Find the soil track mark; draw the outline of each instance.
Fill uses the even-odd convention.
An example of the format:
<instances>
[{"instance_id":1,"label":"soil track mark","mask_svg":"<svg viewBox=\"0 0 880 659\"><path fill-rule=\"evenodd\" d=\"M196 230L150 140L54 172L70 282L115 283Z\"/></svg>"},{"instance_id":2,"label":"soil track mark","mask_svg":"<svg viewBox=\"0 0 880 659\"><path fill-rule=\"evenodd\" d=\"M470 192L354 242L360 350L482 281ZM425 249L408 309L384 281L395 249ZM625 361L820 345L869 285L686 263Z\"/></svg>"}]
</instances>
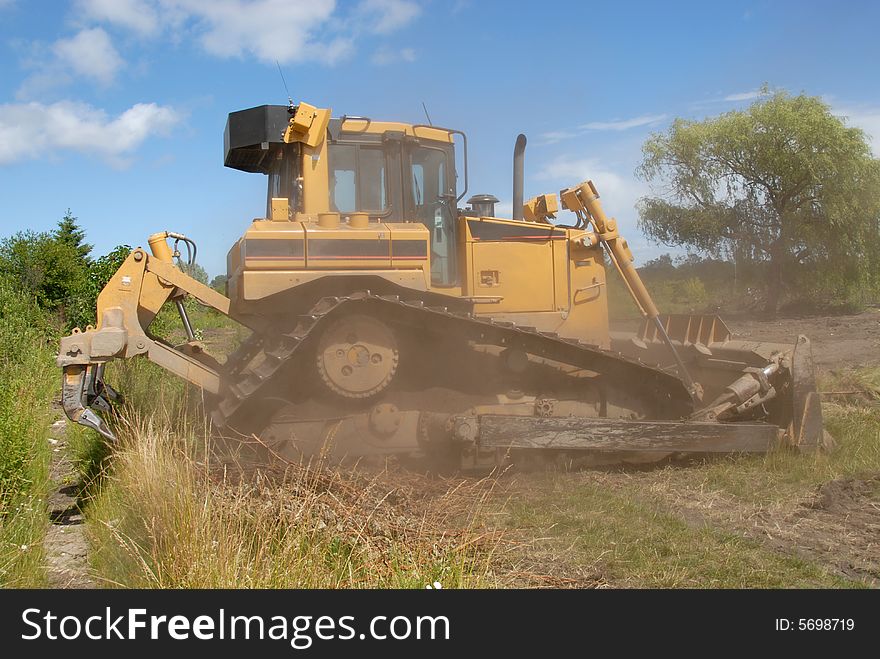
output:
<instances>
[{"instance_id":1,"label":"soil track mark","mask_svg":"<svg viewBox=\"0 0 880 659\"><path fill-rule=\"evenodd\" d=\"M65 431L67 421L59 420L52 424L50 442L53 446L51 474L54 489L48 500L51 524L44 540L48 585L52 588L95 588L96 584L90 573L88 557L89 547L84 531L84 521L78 498L81 488L77 480L76 471L68 453L69 449Z\"/></svg>"}]
</instances>

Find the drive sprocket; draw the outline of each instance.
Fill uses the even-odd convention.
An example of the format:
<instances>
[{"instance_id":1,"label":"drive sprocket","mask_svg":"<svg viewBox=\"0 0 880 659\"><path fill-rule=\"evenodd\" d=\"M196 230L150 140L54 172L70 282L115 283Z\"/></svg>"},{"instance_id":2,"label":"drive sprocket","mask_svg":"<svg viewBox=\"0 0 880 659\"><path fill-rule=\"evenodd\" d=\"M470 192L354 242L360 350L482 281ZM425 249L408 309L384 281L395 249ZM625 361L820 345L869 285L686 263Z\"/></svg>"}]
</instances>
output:
<instances>
[{"instance_id":1,"label":"drive sprocket","mask_svg":"<svg viewBox=\"0 0 880 659\"><path fill-rule=\"evenodd\" d=\"M374 317L362 314L349 314L335 321L321 334L316 355L317 370L324 384L333 392L345 398L360 399L372 397L385 390L393 381L399 362L399 351L394 333L386 324Z\"/></svg>"}]
</instances>

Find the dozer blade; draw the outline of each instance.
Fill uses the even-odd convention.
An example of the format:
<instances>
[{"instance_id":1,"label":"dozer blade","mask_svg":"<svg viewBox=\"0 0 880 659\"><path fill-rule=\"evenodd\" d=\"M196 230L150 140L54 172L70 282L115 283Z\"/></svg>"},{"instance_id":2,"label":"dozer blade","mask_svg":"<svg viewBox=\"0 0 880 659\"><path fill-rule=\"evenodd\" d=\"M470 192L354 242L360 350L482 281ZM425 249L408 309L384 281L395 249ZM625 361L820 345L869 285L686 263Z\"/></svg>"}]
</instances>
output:
<instances>
[{"instance_id":1,"label":"dozer blade","mask_svg":"<svg viewBox=\"0 0 880 659\"><path fill-rule=\"evenodd\" d=\"M62 406L66 415L71 421L95 430L108 440L116 442L115 436L100 416L89 408L93 406L106 411L110 411L110 403L106 400L105 395L116 401L120 396L111 388L106 386L103 381L103 365L94 364L89 366L75 365L63 367L62 386Z\"/></svg>"},{"instance_id":2,"label":"dozer blade","mask_svg":"<svg viewBox=\"0 0 880 659\"><path fill-rule=\"evenodd\" d=\"M834 439L824 430L820 397L816 387L815 368L809 338L799 335L794 343L780 343L736 338L717 315L661 315L660 321L671 340L685 357L688 368L705 389L704 405L691 415L691 421L714 420L739 423L759 420L776 425L784 431L784 444L800 451L832 450ZM674 368L667 348L649 323L644 323L636 335L617 334L611 339L614 349L662 368Z\"/></svg>"},{"instance_id":3,"label":"dozer blade","mask_svg":"<svg viewBox=\"0 0 880 659\"><path fill-rule=\"evenodd\" d=\"M598 465L659 462L671 457L750 454L762 454L777 449L783 434L777 425L762 422L728 423L697 421L658 421L560 416L543 417L500 413L483 414L476 408L462 415L398 409L393 405L379 404L367 413L331 418L304 419L282 409L254 443L240 444L231 435L229 446L238 448L237 459L293 462L313 460L355 464L364 460L396 456L411 466L470 471L505 467L524 458L553 460L567 456L581 465Z\"/></svg>"},{"instance_id":4,"label":"dozer blade","mask_svg":"<svg viewBox=\"0 0 880 659\"><path fill-rule=\"evenodd\" d=\"M480 447L488 448L581 451L612 451L628 453L655 452L710 454L766 453L778 445L779 430L775 425L763 423L733 423L729 424L708 422L637 421L618 419L547 417L524 417L504 415L485 415L478 418Z\"/></svg>"}]
</instances>

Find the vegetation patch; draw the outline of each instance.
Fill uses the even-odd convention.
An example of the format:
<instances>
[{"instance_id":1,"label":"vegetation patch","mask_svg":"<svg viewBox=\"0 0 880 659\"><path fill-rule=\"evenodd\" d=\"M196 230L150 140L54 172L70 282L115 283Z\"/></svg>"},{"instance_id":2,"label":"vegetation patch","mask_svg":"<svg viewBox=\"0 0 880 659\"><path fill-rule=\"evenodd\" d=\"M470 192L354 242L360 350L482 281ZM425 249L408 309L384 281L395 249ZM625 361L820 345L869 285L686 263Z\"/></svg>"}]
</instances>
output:
<instances>
[{"instance_id":1,"label":"vegetation patch","mask_svg":"<svg viewBox=\"0 0 880 659\"><path fill-rule=\"evenodd\" d=\"M0 276L0 379L3 385L0 389L0 587L36 587L46 583L43 567L42 539L47 526L46 497L49 485L50 447L48 441L48 429L51 418L51 402L57 390L58 379L49 338L55 335L44 313L7 278Z\"/></svg>"},{"instance_id":2,"label":"vegetation patch","mask_svg":"<svg viewBox=\"0 0 880 659\"><path fill-rule=\"evenodd\" d=\"M169 378L149 363L134 361L117 365L116 376L131 386L114 422L119 440L106 473L87 506L87 522L93 546L92 562L98 580L107 585L168 588L197 587L368 587L419 588L438 580L445 588L493 586L492 562L497 533L483 531L476 521L491 490L491 481L445 481L391 469L368 471L295 464L252 470L213 449L196 397L176 381L158 382ZM103 441L90 431L92 442Z\"/></svg>"},{"instance_id":3,"label":"vegetation patch","mask_svg":"<svg viewBox=\"0 0 880 659\"><path fill-rule=\"evenodd\" d=\"M520 536L547 538L548 551L558 561L571 563L616 585L642 587L860 587L880 584L880 558L876 551L876 533L880 523L880 409L869 404L824 404L825 423L838 445L832 453L802 454L782 449L763 456L730 457L706 462L646 470L519 476L515 496L504 511L505 527ZM871 383L875 368L841 374L849 382Z\"/></svg>"},{"instance_id":4,"label":"vegetation patch","mask_svg":"<svg viewBox=\"0 0 880 659\"><path fill-rule=\"evenodd\" d=\"M548 476L529 482L529 492L523 492L509 504L509 527L528 530L530 536L547 538L566 559L602 575L612 586L648 588L690 588L839 587L849 584L817 565L767 549L757 542L688 518L655 502L640 488L614 487L601 480L594 482L589 474Z\"/></svg>"}]
</instances>

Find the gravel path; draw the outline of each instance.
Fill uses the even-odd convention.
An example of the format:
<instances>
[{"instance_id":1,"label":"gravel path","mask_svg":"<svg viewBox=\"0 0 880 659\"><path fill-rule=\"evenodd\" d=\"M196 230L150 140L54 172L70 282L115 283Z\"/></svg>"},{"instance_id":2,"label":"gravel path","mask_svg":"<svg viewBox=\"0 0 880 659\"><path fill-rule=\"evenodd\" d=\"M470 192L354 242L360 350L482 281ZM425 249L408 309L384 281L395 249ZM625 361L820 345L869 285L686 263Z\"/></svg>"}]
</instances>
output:
<instances>
[{"instance_id":1,"label":"gravel path","mask_svg":"<svg viewBox=\"0 0 880 659\"><path fill-rule=\"evenodd\" d=\"M51 523L44 540L48 583L50 588L95 588L96 584L90 573L88 557L89 547L84 531L84 519L77 500L80 487L75 468L71 461L65 432L67 423L64 419L52 423L49 440L53 453L51 472L53 491L49 498L49 512Z\"/></svg>"}]
</instances>

